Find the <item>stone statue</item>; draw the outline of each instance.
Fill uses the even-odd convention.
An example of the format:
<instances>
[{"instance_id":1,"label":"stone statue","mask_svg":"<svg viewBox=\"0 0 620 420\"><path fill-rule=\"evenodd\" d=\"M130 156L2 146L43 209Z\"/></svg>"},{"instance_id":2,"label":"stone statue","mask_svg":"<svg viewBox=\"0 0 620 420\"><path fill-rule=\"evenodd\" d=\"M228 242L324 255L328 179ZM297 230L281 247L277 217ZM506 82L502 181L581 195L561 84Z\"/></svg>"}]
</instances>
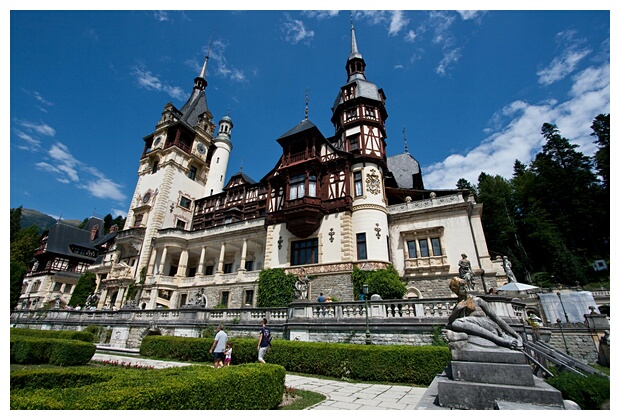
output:
<instances>
[{"instance_id":1,"label":"stone statue","mask_svg":"<svg viewBox=\"0 0 620 420\"><path fill-rule=\"evenodd\" d=\"M482 298L468 294L466 288L466 280L454 276L450 283L450 289L458 296L459 300L448 320L444 335L449 342L451 348L459 348L468 343L489 347L495 345L512 349L519 349L523 348L522 338L503 320L498 316Z\"/></svg>"},{"instance_id":2,"label":"stone statue","mask_svg":"<svg viewBox=\"0 0 620 420\"><path fill-rule=\"evenodd\" d=\"M305 270L302 270L303 278L300 276L297 280L295 284L295 294L296 299L302 299L306 300L307 299L309 279Z\"/></svg>"},{"instance_id":3,"label":"stone statue","mask_svg":"<svg viewBox=\"0 0 620 420\"><path fill-rule=\"evenodd\" d=\"M515 276L512 270L512 265L510 261L508 260L507 256L502 256L503 262L503 266L507 276L509 282L517 283L516 277Z\"/></svg>"},{"instance_id":4,"label":"stone statue","mask_svg":"<svg viewBox=\"0 0 620 420\"><path fill-rule=\"evenodd\" d=\"M459 266L459 277L465 280L466 284L467 290L472 291L474 290L475 284L474 279L474 275L473 271L471 267L471 262L467 259L467 255L463 253L461 256L462 257L458 264Z\"/></svg>"}]
</instances>

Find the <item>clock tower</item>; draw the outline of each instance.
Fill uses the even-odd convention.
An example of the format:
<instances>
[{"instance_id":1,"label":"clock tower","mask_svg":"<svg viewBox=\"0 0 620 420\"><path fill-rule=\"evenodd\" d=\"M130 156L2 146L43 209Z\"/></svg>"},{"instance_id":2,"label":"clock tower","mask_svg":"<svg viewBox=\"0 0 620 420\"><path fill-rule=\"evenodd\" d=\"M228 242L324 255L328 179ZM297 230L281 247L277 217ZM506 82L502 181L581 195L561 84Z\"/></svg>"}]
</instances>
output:
<instances>
[{"instance_id":1,"label":"clock tower","mask_svg":"<svg viewBox=\"0 0 620 420\"><path fill-rule=\"evenodd\" d=\"M120 251L119 260L132 268L134 278L138 278L141 269L147 265L150 256L152 240L160 229L172 228L187 229L191 228L193 201L203 197L209 175L209 156L216 147L212 145L215 125L212 121L212 115L207 106L205 90L207 86L206 75L208 59L207 55L200 73L194 80L194 86L190 97L180 110L170 103L166 104L154 132L144 137L144 147L138 171L138 180L128 213L124 229L132 231L118 235L117 246Z\"/></svg>"},{"instance_id":2,"label":"clock tower","mask_svg":"<svg viewBox=\"0 0 620 420\"><path fill-rule=\"evenodd\" d=\"M352 206L353 247L357 250L357 260L389 261L388 238L387 201L385 191L384 176L387 170L385 121L388 115L385 106L385 96L383 90L367 80L365 74L365 61L358 50L354 26L351 22L351 51L346 64L348 78L346 84L342 86L332 109L333 115L331 120L335 128L334 144L338 149L351 153L352 157L349 180L353 199Z\"/></svg>"}]
</instances>

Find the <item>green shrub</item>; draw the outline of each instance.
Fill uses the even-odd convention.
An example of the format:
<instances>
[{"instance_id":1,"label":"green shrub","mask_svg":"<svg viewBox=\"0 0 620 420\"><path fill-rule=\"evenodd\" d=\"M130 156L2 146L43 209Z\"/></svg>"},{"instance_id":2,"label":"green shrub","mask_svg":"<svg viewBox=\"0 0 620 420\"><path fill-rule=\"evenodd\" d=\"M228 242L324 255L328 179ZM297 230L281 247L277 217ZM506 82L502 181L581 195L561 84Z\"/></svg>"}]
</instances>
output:
<instances>
[{"instance_id":1,"label":"green shrub","mask_svg":"<svg viewBox=\"0 0 620 420\"><path fill-rule=\"evenodd\" d=\"M10 338L10 362L21 364L37 364L48 363L63 366L69 366L84 365L90 361L96 350L95 344L74 340L69 340L50 338L37 338L17 335Z\"/></svg>"},{"instance_id":2,"label":"green shrub","mask_svg":"<svg viewBox=\"0 0 620 420\"><path fill-rule=\"evenodd\" d=\"M54 338L72 340L77 340L91 343L96 341L96 336L92 332L86 331L55 330L43 330L19 328L11 328L10 333L11 337L16 336L41 337L42 338Z\"/></svg>"},{"instance_id":3,"label":"green shrub","mask_svg":"<svg viewBox=\"0 0 620 420\"><path fill-rule=\"evenodd\" d=\"M102 369L71 368L60 370L42 370L22 371L11 375L11 409L51 409L74 410L78 409L99 410L115 409L122 410L246 410L275 409L282 401L286 371L280 366L255 363L242 366L234 366L224 369L215 369L197 365L185 367L142 371L138 370ZM59 383L57 387L50 387L55 381Z\"/></svg>"},{"instance_id":4,"label":"green shrub","mask_svg":"<svg viewBox=\"0 0 620 420\"><path fill-rule=\"evenodd\" d=\"M354 380L363 380L406 383L421 385L427 385L448 366L451 356L448 346L410 346L404 345L372 346L353 344L313 343L275 339L273 344L266 356L266 362L283 366L287 371L323 375L338 378L343 377L343 364L347 368L347 377ZM145 337L139 352L145 356L182 360L211 361L211 354L201 359L196 358L200 351L207 352L214 340L182 337L158 336L160 337ZM232 338L233 349L232 365L257 362L257 338Z\"/></svg>"},{"instance_id":5,"label":"green shrub","mask_svg":"<svg viewBox=\"0 0 620 420\"><path fill-rule=\"evenodd\" d=\"M585 377L569 371L562 371L555 376L546 380L550 385L561 391L564 399L573 401L579 405L582 410L597 410L602 409L603 405L609 402L610 398L610 379L601 375L589 375Z\"/></svg>"}]
</instances>

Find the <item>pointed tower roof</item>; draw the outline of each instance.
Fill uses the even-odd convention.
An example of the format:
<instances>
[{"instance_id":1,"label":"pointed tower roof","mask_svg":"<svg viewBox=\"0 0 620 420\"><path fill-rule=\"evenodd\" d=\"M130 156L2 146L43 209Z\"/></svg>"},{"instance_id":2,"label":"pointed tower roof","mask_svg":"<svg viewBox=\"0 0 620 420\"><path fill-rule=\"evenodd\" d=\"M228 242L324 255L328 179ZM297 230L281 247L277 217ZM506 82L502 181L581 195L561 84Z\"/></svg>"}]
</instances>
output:
<instances>
[{"instance_id":1,"label":"pointed tower roof","mask_svg":"<svg viewBox=\"0 0 620 420\"><path fill-rule=\"evenodd\" d=\"M207 65L208 63L209 55L207 54L200 73L199 76L194 79L194 85L192 93L190 97L180 111L182 114L182 120L192 127L196 125L198 121L198 116L207 111L208 111L205 90L208 84L206 80Z\"/></svg>"},{"instance_id":2,"label":"pointed tower roof","mask_svg":"<svg viewBox=\"0 0 620 420\"><path fill-rule=\"evenodd\" d=\"M358 79L365 80L365 76L364 72L365 68L365 62L361 54L358 50L355 32L352 15L351 16L351 51L347 61L346 67L348 74L348 82Z\"/></svg>"}]
</instances>

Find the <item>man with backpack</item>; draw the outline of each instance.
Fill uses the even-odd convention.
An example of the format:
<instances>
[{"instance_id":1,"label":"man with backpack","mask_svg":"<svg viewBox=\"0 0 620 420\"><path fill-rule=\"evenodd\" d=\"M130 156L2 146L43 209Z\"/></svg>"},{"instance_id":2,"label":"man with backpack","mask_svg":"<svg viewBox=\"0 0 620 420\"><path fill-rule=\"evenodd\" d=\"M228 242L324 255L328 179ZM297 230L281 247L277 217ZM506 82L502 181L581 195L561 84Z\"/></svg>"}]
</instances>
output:
<instances>
[{"instance_id":1,"label":"man with backpack","mask_svg":"<svg viewBox=\"0 0 620 420\"><path fill-rule=\"evenodd\" d=\"M260 333L257 350L258 350L258 361L262 363L266 363L264 357L268 350L271 343L271 339L272 339L270 331L266 326L267 324L267 319L263 317Z\"/></svg>"}]
</instances>

